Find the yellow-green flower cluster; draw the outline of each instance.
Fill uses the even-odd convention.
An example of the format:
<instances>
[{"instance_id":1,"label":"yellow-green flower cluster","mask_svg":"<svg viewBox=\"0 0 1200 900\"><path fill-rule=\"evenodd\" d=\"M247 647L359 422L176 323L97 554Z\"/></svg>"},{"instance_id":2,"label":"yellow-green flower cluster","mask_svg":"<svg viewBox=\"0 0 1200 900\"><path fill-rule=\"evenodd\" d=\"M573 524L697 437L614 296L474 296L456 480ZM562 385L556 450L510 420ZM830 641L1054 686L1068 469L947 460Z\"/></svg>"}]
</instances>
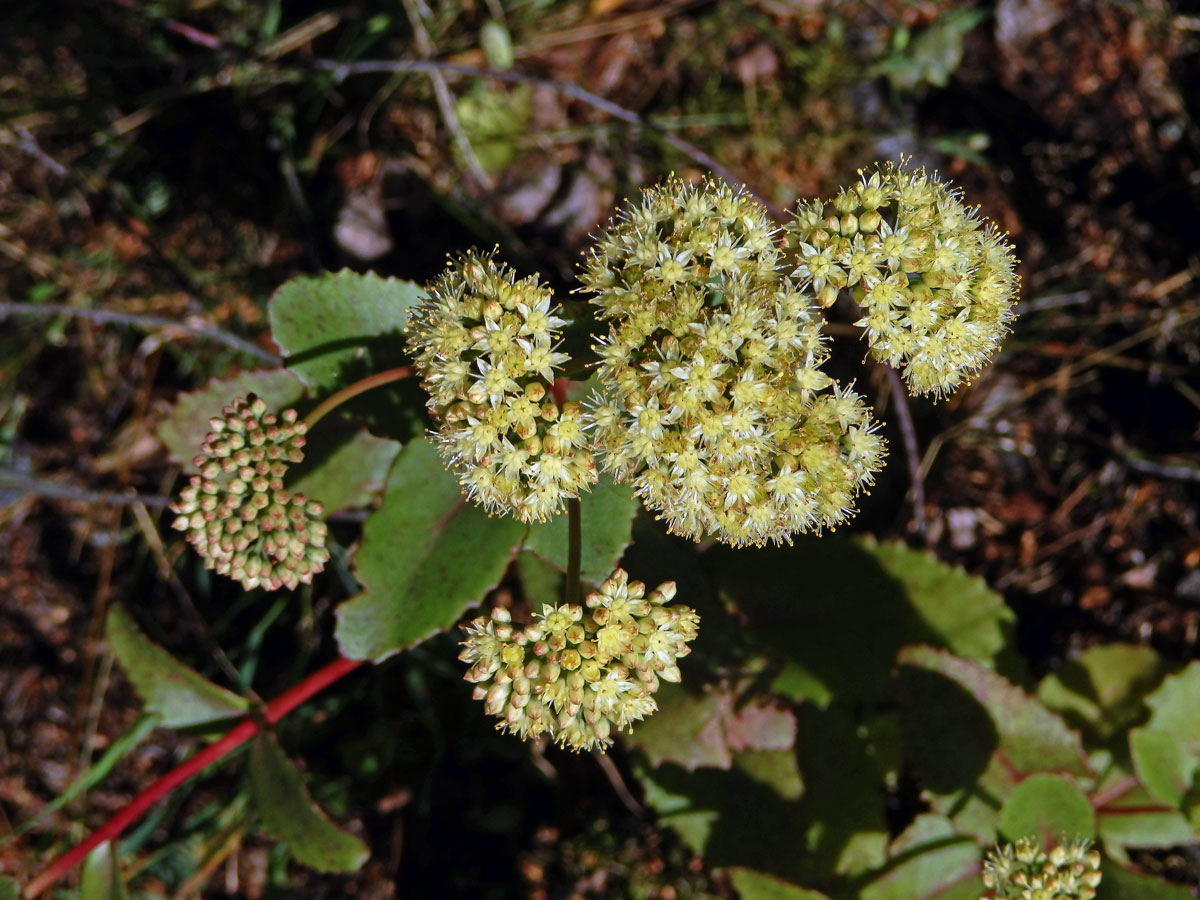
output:
<instances>
[{"instance_id":1,"label":"yellow-green flower cluster","mask_svg":"<svg viewBox=\"0 0 1200 900\"><path fill-rule=\"evenodd\" d=\"M539 285L536 276L518 280L512 270L489 257L472 253L451 261L444 273L428 287L428 295L412 313L409 325L409 347L430 396L428 406L437 421L435 436L440 452L455 471L470 497L493 513L511 513L524 522L543 521L596 481L596 467L588 450L581 405L571 402L556 404L552 391L555 371L568 357L556 349L560 329L565 325L549 288Z\"/></svg>"},{"instance_id":2,"label":"yellow-green flower cluster","mask_svg":"<svg viewBox=\"0 0 1200 900\"><path fill-rule=\"evenodd\" d=\"M612 730L625 730L657 709L653 696L662 680L677 682L681 679L677 661L691 651L687 645L697 635L698 615L686 605L667 606L675 594L675 582L664 583L648 595L642 582L630 582L625 571L618 569L580 604L545 605L528 627L515 627L507 610L495 607L490 618L480 616L463 628L466 637L460 659L472 665L465 678L476 685L473 696L484 701L487 713L499 717L498 727L529 739L543 734L574 751L604 748L612 742Z\"/></svg>"},{"instance_id":3,"label":"yellow-green flower cluster","mask_svg":"<svg viewBox=\"0 0 1200 900\"><path fill-rule=\"evenodd\" d=\"M310 582L329 558L321 504L284 490L283 480L288 464L302 460L306 428L292 408L276 416L268 412L265 401L251 394L223 409L222 416L210 419L211 428L194 463L201 473L192 477L171 509L177 514L172 527L186 533L187 539L204 559L206 567L239 581L249 590L260 586L272 590Z\"/></svg>"},{"instance_id":4,"label":"yellow-green flower cluster","mask_svg":"<svg viewBox=\"0 0 1200 900\"><path fill-rule=\"evenodd\" d=\"M711 535L733 546L790 540L794 533L834 526L851 514L856 494L870 483L884 456L884 445L859 394L839 386L820 369L829 354L822 341L820 313L796 281L780 270L781 250L765 209L745 194L711 181L695 188L673 180L644 192L641 201L624 210L600 237L580 277L610 328L597 347L604 393L593 401L594 438L606 469L633 484L647 506L659 512L673 532L696 539Z\"/></svg>"},{"instance_id":5,"label":"yellow-green flower cluster","mask_svg":"<svg viewBox=\"0 0 1200 900\"><path fill-rule=\"evenodd\" d=\"M909 171L890 164L861 175L860 183L840 191L832 202L801 203L787 229L795 246L798 264L794 274L814 291L821 305L828 308L845 289L863 309L861 322L874 358L899 368L912 394L948 395L986 363L999 346L1014 315L1013 305L1017 286L1013 250L1005 235L962 204L958 191L921 171Z\"/></svg>"},{"instance_id":6,"label":"yellow-green flower cluster","mask_svg":"<svg viewBox=\"0 0 1200 900\"><path fill-rule=\"evenodd\" d=\"M1100 854L1089 848L1088 840L1072 840L1055 847L1047 854L1035 840L1024 838L1011 845L996 848L988 853L984 863L982 879L989 892L980 900L988 900L993 897L999 900L1092 900L1101 881Z\"/></svg>"}]
</instances>

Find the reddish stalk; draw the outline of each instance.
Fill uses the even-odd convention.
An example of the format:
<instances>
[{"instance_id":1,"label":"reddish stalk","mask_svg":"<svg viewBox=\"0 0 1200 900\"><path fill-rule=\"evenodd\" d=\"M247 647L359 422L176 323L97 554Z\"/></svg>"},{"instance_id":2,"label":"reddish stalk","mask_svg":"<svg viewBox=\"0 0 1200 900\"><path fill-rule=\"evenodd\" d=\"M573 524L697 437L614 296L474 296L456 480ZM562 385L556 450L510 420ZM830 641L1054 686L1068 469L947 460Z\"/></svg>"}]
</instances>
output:
<instances>
[{"instance_id":1,"label":"reddish stalk","mask_svg":"<svg viewBox=\"0 0 1200 900\"><path fill-rule=\"evenodd\" d=\"M248 717L223 736L153 783L86 839L53 862L26 886L23 892L24 900L32 900L54 884L76 866L100 843L114 839L154 803L213 763L217 762L258 733L258 724ZM266 722L273 724L320 691L360 666L364 661L341 658L316 671L266 705L264 715Z\"/></svg>"},{"instance_id":2,"label":"reddish stalk","mask_svg":"<svg viewBox=\"0 0 1200 900\"><path fill-rule=\"evenodd\" d=\"M415 372L411 366L404 366L383 371L367 377L344 388L323 401L307 415L304 421L306 426L310 429L327 414L345 402L371 389L409 377Z\"/></svg>"}]
</instances>

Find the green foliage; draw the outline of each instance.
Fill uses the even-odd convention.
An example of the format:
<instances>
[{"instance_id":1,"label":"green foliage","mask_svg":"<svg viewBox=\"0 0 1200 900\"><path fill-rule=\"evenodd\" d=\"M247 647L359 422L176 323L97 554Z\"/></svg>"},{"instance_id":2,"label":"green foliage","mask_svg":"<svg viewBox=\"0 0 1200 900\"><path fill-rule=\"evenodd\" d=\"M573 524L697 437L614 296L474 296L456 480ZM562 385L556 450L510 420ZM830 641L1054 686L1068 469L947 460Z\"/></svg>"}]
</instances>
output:
<instances>
[{"instance_id":1,"label":"green foliage","mask_svg":"<svg viewBox=\"0 0 1200 900\"><path fill-rule=\"evenodd\" d=\"M339 607L336 634L342 653L351 658L380 660L452 626L470 606L478 603L499 580L523 541L527 527L510 518L492 518L464 498L454 477L444 470L440 456L426 439L412 440L397 457L389 475L380 509L366 521L354 571L365 590Z\"/></svg>"},{"instance_id":2,"label":"green foliage","mask_svg":"<svg viewBox=\"0 0 1200 900\"><path fill-rule=\"evenodd\" d=\"M519 152L519 141L526 131L531 117L533 92L529 85L518 85L503 89L491 88L480 82L456 101L455 109L463 130L480 164L486 172L495 172L512 162ZM491 27L480 35L485 41L484 48L490 58L496 56L501 68L511 67L512 59L511 42L506 49L504 42L508 34Z\"/></svg>"},{"instance_id":3,"label":"green foliage","mask_svg":"<svg viewBox=\"0 0 1200 900\"><path fill-rule=\"evenodd\" d=\"M690 771L703 766L728 770L733 765L733 754L749 750L790 751L795 744L796 724L794 715L784 707L765 698L750 698L746 703L739 703L737 693L729 686L704 692L701 697L689 697L681 686L666 685L658 696L660 711L642 723L625 743L642 749L653 766L669 761Z\"/></svg>"},{"instance_id":4,"label":"green foliage","mask_svg":"<svg viewBox=\"0 0 1200 900\"><path fill-rule=\"evenodd\" d=\"M1130 732L1130 750L1136 772L1141 781L1155 798L1171 807L1181 809L1189 818L1193 827L1200 831L1200 717L1197 699L1200 694L1200 663L1194 662L1181 672L1168 677L1157 690L1145 699L1152 713L1145 727L1137 728Z\"/></svg>"},{"instance_id":5,"label":"green foliage","mask_svg":"<svg viewBox=\"0 0 1200 900\"><path fill-rule=\"evenodd\" d=\"M365 430L354 433L348 438L340 434L317 430L310 438L305 450L305 460L290 469L286 485L290 491L301 493L323 505L327 513L370 505L383 489L390 468L401 446L398 441L377 437Z\"/></svg>"},{"instance_id":6,"label":"green foliage","mask_svg":"<svg viewBox=\"0 0 1200 900\"><path fill-rule=\"evenodd\" d=\"M1087 797L1074 783L1059 775L1047 773L1036 773L1022 780L1007 798L1000 812L998 823L1000 832L1012 841L1025 836L1035 838L1044 846L1051 846L1068 838L1091 838L1095 831L1095 813Z\"/></svg>"},{"instance_id":7,"label":"green foliage","mask_svg":"<svg viewBox=\"0 0 1200 900\"><path fill-rule=\"evenodd\" d=\"M331 392L355 381L365 355L375 370L385 368L389 359L401 359L388 345L398 345L407 323L409 311L421 297L421 289L412 282L343 270L314 276L297 276L280 287L271 298L269 310L272 336L285 355L287 367L311 390L322 393Z\"/></svg>"},{"instance_id":8,"label":"green foliage","mask_svg":"<svg viewBox=\"0 0 1200 900\"><path fill-rule=\"evenodd\" d=\"M999 596L979 579L900 545L831 537L801 539L788 549L734 551L716 548L705 559L720 587L748 620L755 637L778 653L782 666L774 687L792 697L827 705L833 697L875 699L885 690L899 649L907 643L928 643L991 663L1002 649L1014 618Z\"/></svg>"},{"instance_id":9,"label":"green foliage","mask_svg":"<svg viewBox=\"0 0 1200 900\"><path fill-rule=\"evenodd\" d=\"M158 715L163 726L173 728L207 725L243 715L249 707L245 699L217 686L182 664L143 634L121 606L113 606L107 615L106 632L111 650L142 698L147 711Z\"/></svg>"},{"instance_id":10,"label":"green foliage","mask_svg":"<svg viewBox=\"0 0 1200 900\"><path fill-rule=\"evenodd\" d=\"M286 843L288 850L298 862L322 872L352 872L360 868L369 856L369 851L361 840L337 827L311 799L298 771L286 756L273 735L260 733L255 738L251 746L248 771L251 798L265 830L274 837Z\"/></svg>"},{"instance_id":11,"label":"green foliage","mask_svg":"<svg viewBox=\"0 0 1200 900\"><path fill-rule=\"evenodd\" d=\"M120 871L114 846L111 842L105 841L96 847L88 856L83 865L80 883L80 900L126 900L127 895Z\"/></svg>"},{"instance_id":12,"label":"green foliage","mask_svg":"<svg viewBox=\"0 0 1200 900\"><path fill-rule=\"evenodd\" d=\"M728 867L726 872L741 900L829 900L824 894L797 886L757 871L741 867Z\"/></svg>"},{"instance_id":13,"label":"green foliage","mask_svg":"<svg viewBox=\"0 0 1200 900\"><path fill-rule=\"evenodd\" d=\"M344 270L315 276L297 276L280 287L271 298L268 311L274 339L285 355L285 365L316 397L325 396L368 376L407 364L403 337L410 311L423 294L413 282ZM375 434L404 441L424 428L423 401L416 385L411 383L385 391L372 391L347 403L344 409L362 417Z\"/></svg>"},{"instance_id":14,"label":"green foliage","mask_svg":"<svg viewBox=\"0 0 1200 900\"><path fill-rule=\"evenodd\" d=\"M862 890L862 900L907 900L918 897L934 900L975 900L981 893L978 879L979 849L970 839L957 833L951 823L943 817L935 814L922 814L887 848L891 864L876 878L867 883Z\"/></svg>"},{"instance_id":15,"label":"green foliage","mask_svg":"<svg viewBox=\"0 0 1200 900\"><path fill-rule=\"evenodd\" d=\"M900 92L911 92L923 89L927 86L944 87L962 62L964 37L988 15L984 9L950 9L914 37L903 27L897 30L892 53L878 64L877 70L888 78L893 90Z\"/></svg>"},{"instance_id":16,"label":"green foliage","mask_svg":"<svg viewBox=\"0 0 1200 900\"><path fill-rule=\"evenodd\" d=\"M193 462L212 427L209 420L221 416L222 410L236 398L254 393L265 401L269 410L275 411L285 407L295 406L304 393L304 386L293 373L286 369L267 369L244 373L228 378L210 380L204 388L178 396L169 414L158 428L157 435L167 449L172 460L181 463L187 472L198 471Z\"/></svg>"},{"instance_id":17,"label":"green foliage","mask_svg":"<svg viewBox=\"0 0 1200 900\"><path fill-rule=\"evenodd\" d=\"M1125 644L1095 645L1045 677L1038 687L1038 698L1044 705L1060 714L1067 722L1080 729L1084 736L1095 744L1104 745L1147 716L1144 696L1161 681L1164 673L1163 662L1152 648Z\"/></svg>"},{"instance_id":18,"label":"green foliage","mask_svg":"<svg viewBox=\"0 0 1200 900\"><path fill-rule=\"evenodd\" d=\"M619 731L648 806L747 900L973 900L980 895L981 854L997 840L1042 842L1049 860L1067 839L1095 839L1109 862L1108 897L1141 885L1129 857L1134 849L1196 843L1200 824L1200 662L1172 675L1153 650L1126 645L1094 646L1033 685L1013 642L1015 614L981 579L895 541L806 535L787 546L748 548L841 522L881 461L883 449L863 400L822 373L821 310L845 288L863 303L885 261L906 313L892 309L893 294L873 299L866 326L884 335L902 315L940 361L954 337L942 320L970 323L972 304L992 304L988 332L937 378L918 377L917 392L947 393L977 369L1000 341L1014 285L1008 246L940 183L888 168L825 204L799 208L786 244L756 202L725 188L668 184L629 208L587 258L583 280L610 332L590 349L603 385L586 406L564 390L559 307L549 286L473 252L458 258L430 288L349 272L292 279L271 298L269 318L286 367L218 383L183 398L160 432L175 458L187 461L234 388L257 390L272 406L322 402L346 387L373 387L318 427L282 491L298 491L334 509L368 508L359 539L345 554L334 636L344 657L380 662L446 631L495 591L493 609L465 626L467 678L500 728L582 749L607 746ZM259 735L249 757L249 794L263 825L299 862L322 871L355 871L368 849L325 817L272 735ZM114 651L154 713L181 728L243 712L246 704L170 658L115 608L108 623ZM460 121L486 168L504 166L529 112L521 90L476 89L457 103ZM946 82L976 12L945 14L888 69L898 89ZM605 477L565 515L554 514L594 476L597 458L626 485ZM932 216L946 234L974 234L966 257L921 224ZM662 587L643 608L623 569ZM884 357L912 367L916 347L903 336ZM511 51L493 26L481 36L501 62ZM385 769L402 753L400 743L371 757L370 767ZM666 533L729 543L698 550ZM433 440L419 436L426 404L435 427ZM639 502L663 516L665 528L637 514ZM818 259L835 233L841 257ZM908 211L903 223L882 218L891 205ZM581 603L580 582L602 585ZM410 361L428 396L415 394Z\"/></svg>"},{"instance_id":19,"label":"green foliage","mask_svg":"<svg viewBox=\"0 0 1200 900\"><path fill-rule=\"evenodd\" d=\"M633 519L637 511L637 503L627 486L615 484L609 476L602 476L598 484L580 497L581 518L588 523L582 538L581 576L593 584L598 584L612 572L624 551L630 545ZM524 547L551 564L562 567L567 559L568 545L568 524L566 516L557 516L544 523L531 525Z\"/></svg>"}]
</instances>

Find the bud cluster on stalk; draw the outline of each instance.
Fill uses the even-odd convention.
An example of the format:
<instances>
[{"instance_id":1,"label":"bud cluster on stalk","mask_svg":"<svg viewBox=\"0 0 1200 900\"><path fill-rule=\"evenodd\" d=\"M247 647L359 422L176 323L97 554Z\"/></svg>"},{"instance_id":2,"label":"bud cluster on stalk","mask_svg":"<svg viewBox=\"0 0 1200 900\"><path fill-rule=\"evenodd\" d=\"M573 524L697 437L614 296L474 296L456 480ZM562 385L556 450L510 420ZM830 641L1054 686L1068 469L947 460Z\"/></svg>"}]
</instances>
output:
<instances>
[{"instance_id":1,"label":"bud cluster on stalk","mask_svg":"<svg viewBox=\"0 0 1200 900\"><path fill-rule=\"evenodd\" d=\"M321 504L285 490L283 480L289 464L302 460L306 428L293 408L276 415L269 412L263 399L251 394L224 408L220 417L211 418L209 431L193 464L199 469L171 507L176 516L172 527L182 532L204 560L207 567L241 582L245 588L294 589L321 571L329 557Z\"/></svg>"},{"instance_id":2,"label":"bud cluster on stalk","mask_svg":"<svg viewBox=\"0 0 1200 900\"><path fill-rule=\"evenodd\" d=\"M982 879L989 891L980 900L1092 900L1101 881L1100 854L1085 840L1069 840L1046 852L1034 839L1024 838L1013 844L1007 844L988 852L984 862Z\"/></svg>"},{"instance_id":3,"label":"bud cluster on stalk","mask_svg":"<svg viewBox=\"0 0 1200 900\"><path fill-rule=\"evenodd\" d=\"M580 403L557 403L553 394L554 372L568 357L556 349L561 329L566 323L549 290L534 277L519 279L509 267L497 264L490 256L471 253L451 261L409 319L409 347L430 397L428 405L435 421L434 441L472 499L494 513L510 513L523 522L542 521L560 511L565 500L576 498L597 480L596 467L589 449Z\"/></svg>"},{"instance_id":4,"label":"bud cluster on stalk","mask_svg":"<svg viewBox=\"0 0 1200 900\"><path fill-rule=\"evenodd\" d=\"M523 629L512 624L510 612L500 607L462 627L466 637L460 659L471 665L465 679L476 684L475 697L484 700L486 711L500 719L497 727L528 739L544 735L573 751L603 749L612 742L612 731L626 730L658 708L653 697L662 680L679 682L678 660L690 652L688 643L696 637L699 618L689 606L668 605L675 595L675 582L666 582L648 594L642 582L629 581L626 571L617 568L597 591L588 594L584 604L545 605Z\"/></svg>"}]
</instances>

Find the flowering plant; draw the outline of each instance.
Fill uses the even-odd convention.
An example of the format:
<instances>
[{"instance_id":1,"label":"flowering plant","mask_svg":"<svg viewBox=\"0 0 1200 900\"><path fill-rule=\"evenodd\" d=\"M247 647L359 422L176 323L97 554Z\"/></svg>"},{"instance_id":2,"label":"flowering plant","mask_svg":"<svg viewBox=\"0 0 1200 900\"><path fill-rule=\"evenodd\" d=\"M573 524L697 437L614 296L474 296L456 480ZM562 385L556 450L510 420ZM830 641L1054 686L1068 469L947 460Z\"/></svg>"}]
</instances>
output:
<instances>
[{"instance_id":1,"label":"flowering plant","mask_svg":"<svg viewBox=\"0 0 1200 900\"><path fill-rule=\"evenodd\" d=\"M895 367L912 395L945 397L973 378L996 352L1013 318L1017 281L1009 242L936 176L886 163L827 201L800 202L780 227L746 191L709 179L691 185L675 178L645 191L599 231L579 273L581 300L560 301L537 275L521 277L493 252L456 255L428 286L346 272L290 281L271 299L272 334L286 356L281 367L213 384L179 402L160 434L190 478L173 507L175 524L208 567L251 590L305 589L326 566L357 590L336 609L339 658L270 704L221 689L154 646L121 610L109 614L109 642L151 711L173 727L200 728L245 715L237 727L185 765L193 773L254 734L246 802L298 860L323 870L352 871L366 860L366 845L324 817L267 727L314 692L367 662L380 662L452 628L472 606L490 605L460 628L465 678L500 730L543 745L604 753L620 738L647 802L747 898L951 899L977 895L1045 900L1094 897L1101 879L1132 897L1148 883L1128 866L1101 864L1099 852L1123 864L1130 848L1193 842L1197 824L1200 733L1184 708L1200 687L1197 664L1172 675L1138 648L1098 648L1087 664L1099 699L1046 679L1031 696L1009 659L1013 613L982 582L901 545L821 535L848 521L882 469L888 448L865 391L836 379L826 317L842 314L857 324L875 365ZM118 817L26 890L34 897L72 862L128 824ZM893 833L887 817L908 789L915 813ZM354 508L368 510L360 535L335 518ZM1116 715L1139 725L1128 734L1102 728Z\"/></svg>"}]
</instances>

